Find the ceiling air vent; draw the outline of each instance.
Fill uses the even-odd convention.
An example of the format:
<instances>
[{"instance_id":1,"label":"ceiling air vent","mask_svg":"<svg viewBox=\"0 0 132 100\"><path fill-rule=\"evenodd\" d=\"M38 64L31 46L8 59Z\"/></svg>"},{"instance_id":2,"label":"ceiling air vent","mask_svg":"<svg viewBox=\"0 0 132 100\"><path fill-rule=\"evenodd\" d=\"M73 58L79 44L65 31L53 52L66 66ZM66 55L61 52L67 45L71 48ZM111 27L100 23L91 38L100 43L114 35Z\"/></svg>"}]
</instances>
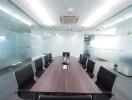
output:
<instances>
[{"instance_id":1,"label":"ceiling air vent","mask_svg":"<svg viewBox=\"0 0 132 100\"><path fill-rule=\"evenodd\" d=\"M63 24L76 24L78 20L78 16L60 16L60 22Z\"/></svg>"}]
</instances>

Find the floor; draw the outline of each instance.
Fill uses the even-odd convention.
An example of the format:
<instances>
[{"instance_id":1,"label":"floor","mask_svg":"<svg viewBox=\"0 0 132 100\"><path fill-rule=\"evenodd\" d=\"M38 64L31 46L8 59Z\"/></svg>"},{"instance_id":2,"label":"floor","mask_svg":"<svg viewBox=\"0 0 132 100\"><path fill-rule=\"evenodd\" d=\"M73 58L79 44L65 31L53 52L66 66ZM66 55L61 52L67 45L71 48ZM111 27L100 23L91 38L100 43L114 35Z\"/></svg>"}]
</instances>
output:
<instances>
[{"instance_id":1,"label":"floor","mask_svg":"<svg viewBox=\"0 0 132 100\"><path fill-rule=\"evenodd\" d=\"M132 84L131 86L132 82L132 77L128 77L120 73L115 70L113 70L113 64L111 62L105 61L103 61L92 59L95 60L96 63L94 72L97 76L97 73L99 69L100 66L102 66L106 68L111 71L117 75L116 81L114 85L113 90L114 96L110 99L113 100L132 100L132 92L131 94L132 88Z\"/></svg>"},{"instance_id":2,"label":"floor","mask_svg":"<svg viewBox=\"0 0 132 100\"><path fill-rule=\"evenodd\" d=\"M97 60L98 59L93 59L96 63L94 72L96 75L99 69L99 66L103 66L107 68L113 72L117 74L118 78L117 76L116 82L113 88L113 92L115 95L110 99L113 100L132 100L132 92L131 94L132 88L132 77L127 77L122 74L117 72L118 71L113 70L111 66L113 65L110 62ZM12 70L8 71L2 74L0 74L0 100L22 100L18 97L17 96L15 92L17 90L17 86L14 75L13 76L13 71L15 70Z\"/></svg>"}]
</instances>

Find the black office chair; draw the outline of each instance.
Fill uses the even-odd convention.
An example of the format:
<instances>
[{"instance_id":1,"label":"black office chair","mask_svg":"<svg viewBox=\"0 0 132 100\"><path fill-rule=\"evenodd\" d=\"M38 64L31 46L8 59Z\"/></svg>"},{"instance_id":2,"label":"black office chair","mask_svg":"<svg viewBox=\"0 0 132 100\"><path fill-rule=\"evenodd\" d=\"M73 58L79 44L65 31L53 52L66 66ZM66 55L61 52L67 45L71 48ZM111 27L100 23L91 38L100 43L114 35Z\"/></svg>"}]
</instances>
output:
<instances>
[{"instance_id":1,"label":"black office chair","mask_svg":"<svg viewBox=\"0 0 132 100\"><path fill-rule=\"evenodd\" d=\"M44 58L45 65L43 66L46 68L48 68L49 64L50 64L48 55L45 55Z\"/></svg>"},{"instance_id":2,"label":"black office chair","mask_svg":"<svg viewBox=\"0 0 132 100\"><path fill-rule=\"evenodd\" d=\"M82 60L83 56L84 55L80 54L79 63L82 64Z\"/></svg>"},{"instance_id":3,"label":"black office chair","mask_svg":"<svg viewBox=\"0 0 132 100\"><path fill-rule=\"evenodd\" d=\"M88 59L88 61L86 65L87 65L87 70L86 71L92 79L94 76L93 72L94 70L95 62L91 61L93 60Z\"/></svg>"},{"instance_id":4,"label":"black office chair","mask_svg":"<svg viewBox=\"0 0 132 100\"><path fill-rule=\"evenodd\" d=\"M52 55L50 52L48 55L48 59L51 64L52 60L53 62Z\"/></svg>"},{"instance_id":5,"label":"black office chair","mask_svg":"<svg viewBox=\"0 0 132 100\"><path fill-rule=\"evenodd\" d=\"M35 83L36 81L34 79L34 75L31 64L27 64L29 65L26 65L22 68L14 72L16 79L18 87L18 91L23 90L29 91ZM30 97L26 95L28 93L21 93L23 94L19 93L18 92L18 96L23 99L27 99L27 97ZM30 99L34 99L33 95L32 98L28 98Z\"/></svg>"},{"instance_id":6,"label":"black office chair","mask_svg":"<svg viewBox=\"0 0 132 100\"><path fill-rule=\"evenodd\" d=\"M82 60L82 66L85 70L86 68L87 56L83 55Z\"/></svg>"},{"instance_id":7,"label":"black office chair","mask_svg":"<svg viewBox=\"0 0 132 100\"><path fill-rule=\"evenodd\" d=\"M62 56L63 54L63 57L67 56L65 57L70 57L70 52L63 52Z\"/></svg>"},{"instance_id":8,"label":"black office chair","mask_svg":"<svg viewBox=\"0 0 132 100\"><path fill-rule=\"evenodd\" d=\"M111 92L104 92L100 94L94 94L92 100L110 100L112 98L108 96L111 95Z\"/></svg>"},{"instance_id":9,"label":"black office chair","mask_svg":"<svg viewBox=\"0 0 132 100\"><path fill-rule=\"evenodd\" d=\"M77 95L73 96L69 95L71 96L59 95L54 96L52 95L40 95L37 100L92 100L91 97L92 96L86 95L87 96L83 95Z\"/></svg>"},{"instance_id":10,"label":"black office chair","mask_svg":"<svg viewBox=\"0 0 132 100\"><path fill-rule=\"evenodd\" d=\"M38 93L37 92L33 92L28 90L18 90L17 93L19 97L23 100L37 100L38 96Z\"/></svg>"},{"instance_id":11,"label":"black office chair","mask_svg":"<svg viewBox=\"0 0 132 100\"><path fill-rule=\"evenodd\" d=\"M116 75L108 70L101 66L97 75L97 81L95 82L98 87L103 91L101 92L105 92L104 93L103 95L95 95L95 100L109 100L112 96L113 95L112 90L116 77ZM100 98L102 99L99 99ZM103 99L104 98L106 99Z\"/></svg>"},{"instance_id":12,"label":"black office chair","mask_svg":"<svg viewBox=\"0 0 132 100\"><path fill-rule=\"evenodd\" d=\"M42 57L39 58L34 61L35 63L36 72L35 73L36 77L40 77L43 73L45 70L43 68L43 64Z\"/></svg>"}]
</instances>

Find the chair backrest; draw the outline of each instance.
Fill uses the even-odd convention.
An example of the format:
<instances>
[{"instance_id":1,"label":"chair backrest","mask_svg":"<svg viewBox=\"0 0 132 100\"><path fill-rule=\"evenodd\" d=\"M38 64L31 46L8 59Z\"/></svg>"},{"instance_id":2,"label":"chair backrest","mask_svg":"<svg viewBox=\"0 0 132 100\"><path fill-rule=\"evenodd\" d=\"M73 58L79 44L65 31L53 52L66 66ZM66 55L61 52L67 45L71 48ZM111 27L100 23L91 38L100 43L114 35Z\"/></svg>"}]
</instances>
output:
<instances>
[{"instance_id":1,"label":"chair backrest","mask_svg":"<svg viewBox=\"0 0 132 100\"><path fill-rule=\"evenodd\" d=\"M93 73L94 68L95 64L96 63L91 60L89 58L88 61L86 65L87 65L87 72L89 73Z\"/></svg>"},{"instance_id":2,"label":"chair backrest","mask_svg":"<svg viewBox=\"0 0 132 100\"><path fill-rule=\"evenodd\" d=\"M44 58L45 66L47 69L47 66L49 62L48 55L45 55Z\"/></svg>"},{"instance_id":3,"label":"chair backrest","mask_svg":"<svg viewBox=\"0 0 132 100\"><path fill-rule=\"evenodd\" d=\"M27 90L23 89L25 90L18 90L17 93L20 98L22 98L19 100L37 100L37 95L39 95L35 92L30 91L26 89ZM14 98L13 100L15 100Z\"/></svg>"},{"instance_id":4,"label":"chair backrest","mask_svg":"<svg viewBox=\"0 0 132 100\"><path fill-rule=\"evenodd\" d=\"M82 58L83 58L82 54L80 54L79 62L82 63Z\"/></svg>"},{"instance_id":5,"label":"chair backrest","mask_svg":"<svg viewBox=\"0 0 132 100\"><path fill-rule=\"evenodd\" d=\"M97 79L96 84L101 88L103 88L103 90L111 92L112 90L112 88L114 84L116 77L116 75L105 68L101 66L97 75Z\"/></svg>"},{"instance_id":6,"label":"chair backrest","mask_svg":"<svg viewBox=\"0 0 132 100\"><path fill-rule=\"evenodd\" d=\"M70 57L70 52L63 52L62 56L63 54L63 58L66 54L66 57Z\"/></svg>"},{"instance_id":7,"label":"chair backrest","mask_svg":"<svg viewBox=\"0 0 132 100\"><path fill-rule=\"evenodd\" d=\"M42 71L43 69L43 64L42 57L39 58L34 61L35 63L36 71Z\"/></svg>"},{"instance_id":8,"label":"chair backrest","mask_svg":"<svg viewBox=\"0 0 132 100\"><path fill-rule=\"evenodd\" d=\"M52 54L50 53L49 52L48 57L49 61L53 60L52 59Z\"/></svg>"},{"instance_id":9,"label":"chair backrest","mask_svg":"<svg viewBox=\"0 0 132 100\"><path fill-rule=\"evenodd\" d=\"M51 95L40 95L38 99L39 100L92 100L90 96L86 95L85 97L85 95L81 95L69 96L59 95L55 96Z\"/></svg>"},{"instance_id":10,"label":"chair backrest","mask_svg":"<svg viewBox=\"0 0 132 100\"><path fill-rule=\"evenodd\" d=\"M83 55L82 60L82 65L85 66L86 66L87 58L87 56Z\"/></svg>"},{"instance_id":11,"label":"chair backrest","mask_svg":"<svg viewBox=\"0 0 132 100\"><path fill-rule=\"evenodd\" d=\"M13 73L15 73L16 80L18 85L18 89L23 89L24 86L30 81L34 80L34 75L33 70L31 64L27 64L29 65L26 65L22 68L21 68Z\"/></svg>"}]
</instances>

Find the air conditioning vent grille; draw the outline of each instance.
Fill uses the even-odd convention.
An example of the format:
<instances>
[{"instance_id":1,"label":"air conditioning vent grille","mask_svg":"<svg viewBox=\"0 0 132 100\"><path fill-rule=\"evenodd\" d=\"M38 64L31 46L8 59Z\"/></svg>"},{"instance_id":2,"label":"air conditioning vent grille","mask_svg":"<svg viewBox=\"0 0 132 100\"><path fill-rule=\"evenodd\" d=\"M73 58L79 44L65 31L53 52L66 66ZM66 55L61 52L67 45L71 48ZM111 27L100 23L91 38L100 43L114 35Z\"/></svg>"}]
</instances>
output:
<instances>
[{"instance_id":1,"label":"air conditioning vent grille","mask_svg":"<svg viewBox=\"0 0 132 100\"><path fill-rule=\"evenodd\" d=\"M76 16L60 16L60 22L63 24L76 24L78 22L78 18L80 17Z\"/></svg>"}]
</instances>

